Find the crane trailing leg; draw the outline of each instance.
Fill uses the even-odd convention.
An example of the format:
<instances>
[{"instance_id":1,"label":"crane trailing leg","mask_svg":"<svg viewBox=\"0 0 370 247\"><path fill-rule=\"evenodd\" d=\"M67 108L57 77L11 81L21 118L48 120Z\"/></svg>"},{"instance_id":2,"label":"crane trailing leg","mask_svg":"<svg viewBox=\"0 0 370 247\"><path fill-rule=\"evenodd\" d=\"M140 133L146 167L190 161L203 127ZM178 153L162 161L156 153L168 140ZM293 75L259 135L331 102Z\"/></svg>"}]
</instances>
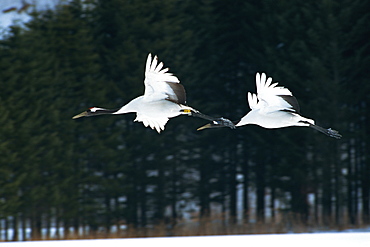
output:
<instances>
[{"instance_id":1,"label":"crane trailing leg","mask_svg":"<svg viewBox=\"0 0 370 247\"><path fill-rule=\"evenodd\" d=\"M329 136L337 139L341 139L342 135L340 135L338 131L331 129L332 128L326 129L325 128L312 124L311 124L308 126L316 130Z\"/></svg>"},{"instance_id":2,"label":"crane trailing leg","mask_svg":"<svg viewBox=\"0 0 370 247\"><path fill-rule=\"evenodd\" d=\"M222 117L218 118L206 115L194 109L183 109L179 111L189 114L189 116L196 117L208 120L214 122L214 124L220 127L228 127L232 129L235 129L236 127L234 123L230 120Z\"/></svg>"}]
</instances>

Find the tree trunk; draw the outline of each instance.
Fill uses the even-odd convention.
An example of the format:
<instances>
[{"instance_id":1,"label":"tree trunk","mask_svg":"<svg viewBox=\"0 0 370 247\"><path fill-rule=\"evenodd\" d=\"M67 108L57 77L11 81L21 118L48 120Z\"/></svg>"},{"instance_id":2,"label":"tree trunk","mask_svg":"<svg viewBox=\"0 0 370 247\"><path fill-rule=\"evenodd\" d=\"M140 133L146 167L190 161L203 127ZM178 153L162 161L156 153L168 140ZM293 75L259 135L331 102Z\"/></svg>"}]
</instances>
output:
<instances>
[{"instance_id":1,"label":"tree trunk","mask_svg":"<svg viewBox=\"0 0 370 247\"><path fill-rule=\"evenodd\" d=\"M237 176L237 172L235 154L235 148L230 150L229 151L229 166L228 164L229 170L229 192L230 202L229 200L230 206L229 204L230 210L230 223L235 224L237 221Z\"/></svg>"},{"instance_id":2,"label":"tree trunk","mask_svg":"<svg viewBox=\"0 0 370 247\"><path fill-rule=\"evenodd\" d=\"M242 166L243 178L243 209L244 213L243 214L244 219L244 223L249 223L249 216L250 218L249 211L249 176L248 167L248 163L246 160Z\"/></svg>"},{"instance_id":3,"label":"tree trunk","mask_svg":"<svg viewBox=\"0 0 370 247\"><path fill-rule=\"evenodd\" d=\"M24 213L23 213L21 217L22 226L21 231L21 237L22 241L28 240L27 239L26 233L27 229L27 220Z\"/></svg>"},{"instance_id":4,"label":"tree trunk","mask_svg":"<svg viewBox=\"0 0 370 247\"><path fill-rule=\"evenodd\" d=\"M354 148L353 141L350 141L349 146L348 152L349 154L349 159L347 167L347 210L348 212L349 222L351 225L355 224L354 210L353 205L354 207L353 198L353 169L355 161L354 152Z\"/></svg>"},{"instance_id":5,"label":"tree trunk","mask_svg":"<svg viewBox=\"0 0 370 247\"><path fill-rule=\"evenodd\" d=\"M13 239L11 240L15 241L18 241L19 239L19 229L18 220L19 220L17 215L16 214L13 218L13 233L14 231L13 235Z\"/></svg>"},{"instance_id":6,"label":"tree trunk","mask_svg":"<svg viewBox=\"0 0 370 247\"><path fill-rule=\"evenodd\" d=\"M264 222L265 218L265 165L264 163L260 163L256 165L256 179L257 207L257 222L265 223Z\"/></svg>"},{"instance_id":7,"label":"tree trunk","mask_svg":"<svg viewBox=\"0 0 370 247\"><path fill-rule=\"evenodd\" d=\"M200 216L201 218L210 216L210 209L209 190L209 175L208 177L209 172L204 164L200 164L199 169L200 173L199 190L200 210Z\"/></svg>"},{"instance_id":8,"label":"tree trunk","mask_svg":"<svg viewBox=\"0 0 370 247\"><path fill-rule=\"evenodd\" d=\"M320 178L324 180L322 186L323 184L323 195L322 200L323 214L323 222L325 226L329 226L331 224L332 208L332 184L331 180L332 180L331 168L331 164L326 163L324 166L323 171L323 176Z\"/></svg>"}]
</instances>

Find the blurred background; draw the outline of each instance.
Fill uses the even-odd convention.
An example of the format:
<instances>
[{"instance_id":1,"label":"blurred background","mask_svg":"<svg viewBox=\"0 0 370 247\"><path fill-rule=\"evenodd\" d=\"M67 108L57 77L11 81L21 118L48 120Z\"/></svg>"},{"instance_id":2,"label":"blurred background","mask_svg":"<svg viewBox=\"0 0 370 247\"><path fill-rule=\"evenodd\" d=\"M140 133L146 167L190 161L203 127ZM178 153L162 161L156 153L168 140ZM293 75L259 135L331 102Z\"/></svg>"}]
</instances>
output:
<instances>
[{"instance_id":1,"label":"blurred background","mask_svg":"<svg viewBox=\"0 0 370 247\"><path fill-rule=\"evenodd\" d=\"M370 54L369 41L370 5L368 0L275 1L243 0L226 1L222 0L107 0L35 1L2 1L0 55L0 240L15 240L188 235L287 232L300 232L368 227L370 223L370 111L369 82ZM250 110L245 97L248 91L255 92L255 72L263 72L291 90L300 103L303 116L315 119L318 125L338 130L344 137L339 141L308 128L296 127L270 130L250 125L233 130L225 128L195 131L207 122L201 119L181 116L170 120L161 134L134 121L135 115L105 116L72 120L72 116L94 106L117 108L143 93L144 66L148 52L158 56L182 82L186 89L188 104L206 114L238 120Z\"/></svg>"}]
</instances>

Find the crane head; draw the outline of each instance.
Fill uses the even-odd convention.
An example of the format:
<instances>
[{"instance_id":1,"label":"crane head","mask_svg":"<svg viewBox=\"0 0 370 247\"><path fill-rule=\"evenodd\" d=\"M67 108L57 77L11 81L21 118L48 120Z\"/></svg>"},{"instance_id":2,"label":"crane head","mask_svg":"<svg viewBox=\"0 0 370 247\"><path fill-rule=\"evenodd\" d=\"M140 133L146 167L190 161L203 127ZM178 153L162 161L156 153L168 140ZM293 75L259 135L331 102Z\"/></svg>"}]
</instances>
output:
<instances>
[{"instance_id":1,"label":"crane head","mask_svg":"<svg viewBox=\"0 0 370 247\"><path fill-rule=\"evenodd\" d=\"M203 130L209 128L230 127L228 128L234 129L236 128L234 123L228 119L222 117L215 120L214 120L208 124L205 125L200 127L197 129L198 131Z\"/></svg>"},{"instance_id":2,"label":"crane head","mask_svg":"<svg viewBox=\"0 0 370 247\"><path fill-rule=\"evenodd\" d=\"M72 119L76 119L78 118L91 116L105 114L107 113L107 110L102 108L94 107L89 108L88 110L76 115L72 117Z\"/></svg>"}]
</instances>

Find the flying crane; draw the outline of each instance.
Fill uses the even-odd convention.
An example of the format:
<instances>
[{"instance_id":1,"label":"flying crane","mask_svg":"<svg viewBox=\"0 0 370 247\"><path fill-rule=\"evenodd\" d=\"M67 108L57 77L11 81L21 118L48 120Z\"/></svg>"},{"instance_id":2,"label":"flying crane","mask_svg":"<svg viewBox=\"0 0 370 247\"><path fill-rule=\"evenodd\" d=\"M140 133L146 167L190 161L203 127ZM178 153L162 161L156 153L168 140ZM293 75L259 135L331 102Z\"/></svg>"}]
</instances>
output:
<instances>
[{"instance_id":1,"label":"flying crane","mask_svg":"<svg viewBox=\"0 0 370 247\"><path fill-rule=\"evenodd\" d=\"M136 118L134 121L142 122L145 127L150 127L159 133L164 130L166 124L169 119L181 115L185 115L202 118L230 128L235 128L235 126L230 120L223 118L217 118L206 115L191 107L186 105L186 94L184 88L177 77L171 73L168 73L169 68L163 68L164 64L162 62L158 63L158 59L156 55L152 60L152 55L149 53L146 63L144 84L145 88L144 95L138 97L132 100L127 104L117 109L108 109L97 107L92 107L85 111L73 117L73 119L84 117L106 114L115 114L136 113Z\"/></svg>"},{"instance_id":2,"label":"flying crane","mask_svg":"<svg viewBox=\"0 0 370 247\"><path fill-rule=\"evenodd\" d=\"M327 135L334 138L339 139L342 137L337 131L330 128L326 129L315 124L314 120L306 118L300 115L300 108L297 99L292 94L290 90L281 86L277 86L279 83L272 83L272 77L267 78L265 73L260 74L256 73L256 80L257 94L248 92L248 100L251 110L243 117L238 121L234 122L235 126L238 127L250 124L254 124L266 128L270 129L294 126L305 126L310 127ZM197 129L201 130L209 128L224 127L221 122L214 121Z\"/></svg>"}]
</instances>

